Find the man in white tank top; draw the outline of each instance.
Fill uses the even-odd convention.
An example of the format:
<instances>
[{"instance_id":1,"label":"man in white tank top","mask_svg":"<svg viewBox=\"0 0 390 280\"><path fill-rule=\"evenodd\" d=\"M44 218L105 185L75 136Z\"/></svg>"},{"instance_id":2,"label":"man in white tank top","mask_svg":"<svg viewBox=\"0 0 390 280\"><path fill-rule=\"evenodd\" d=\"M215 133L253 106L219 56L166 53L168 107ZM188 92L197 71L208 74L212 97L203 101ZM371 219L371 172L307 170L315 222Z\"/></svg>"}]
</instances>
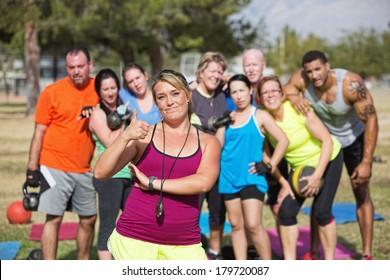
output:
<instances>
[{"instance_id":1,"label":"man in white tank top","mask_svg":"<svg viewBox=\"0 0 390 280\"><path fill-rule=\"evenodd\" d=\"M362 259L372 260L372 251L374 208L370 195L369 184L372 168L372 160L378 137L378 121L371 92L365 87L364 80L358 74L341 69L330 69L330 65L325 55L320 51L314 50L308 52L303 56L302 63L303 68L294 73L284 88L288 98L296 110L303 114L312 107L330 131L343 145L344 161L348 171L357 206L357 217L362 238L363 246ZM306 255L307 259L315 259L315 254L318 250L318 231L312 228L312 236L311 253Z\"/></svg>"}]
</instances>

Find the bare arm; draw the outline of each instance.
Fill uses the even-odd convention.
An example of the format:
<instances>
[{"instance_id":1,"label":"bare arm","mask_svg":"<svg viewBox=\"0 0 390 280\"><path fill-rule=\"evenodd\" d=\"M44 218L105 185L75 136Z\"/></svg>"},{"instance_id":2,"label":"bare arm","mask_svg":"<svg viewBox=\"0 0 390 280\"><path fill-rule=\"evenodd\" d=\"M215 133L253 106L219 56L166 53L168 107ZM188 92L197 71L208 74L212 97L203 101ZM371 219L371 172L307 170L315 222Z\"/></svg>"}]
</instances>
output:
<instances>
[{"instance_id":1,"label":"bare arm","mask_svg":"<svg viewBox=\"0 0 390 280\"><path fill-rule=\"evenodd\" d=\"M119 129L113 131L108 127L107 122L107 117L103 110L99 108L96 108L90 118L89 127L90 131L96 135L105 147L106 147L110 146L117 137L121 134L124 129L124 128L123 124Z\"/></svg>"},{"instance_id":2,"label":"bare arm","mask_svg":"<svg viewBox=\"0 0 390 280\"><path fill-rule=\"evenodd\" d=\"M258 110L256 113L256 117L258 121L273 138L277 141L277 145L274 147L274 151L270 159L270 163L274 169L276 167L284 156L286 151L289 144L289 141L287 137L280 127L276 123L273 117L266 111L262 110Z\"/></svg>"},{"instance_id":3,"label":"bare arm","mask_svg":"<svg viewBox=\"0 0 390 280\"><path fill-rule=\"evenodd\" d=\"M36 122L34 132L30 147L28 164L27 165L27 169L32 170L38 170L39 168L39 162L41 150L42 149L43 139L47 129L47 126L42 124L37 124Z\"/></svg>"},{"instance_id":4,"label":"bare arm","mask_svg":"<svg viewBox=\"0 0 390 280\"><path fill-rule=\"evenodd\" d=\"M275 215L277 215L284 198L290 195L292 199L295 199L295 195L289 183L286 179L281 173L277 165L272 171L271 174L275 180L279 183L280 187L279 194L278 192L277 202L276 204L272 206L272 210ZM270 149L270 145L268 140L265 141L264 150L264 161L265 161L269 162L270 154L271 154ZM255 171L254 168L251 168L250 173L254 175Z\"/></svg>"},{"instance_id":5,"label":"bare arm","mask_svg":"<svg viewBox=\"0 0 390 280\"><path fill-rule=\"evenodd\" d=\"M121 134L102 154L97 161L94 170L94 176L100 180L106 180L110 178L125 166L130 161L136 161L139 157L140 147L148 141L141 141L150 138L149 131L149 125L146 121L137 120L137 112L135 109L130 125Z\"/></svg>"},{"instance_id":6,"label":"bare arm","mask_svg":"<svg viewBox=\"0 0 390 280\"><path fill-rule=\"evenodd\" d=\"M180 195L187 195L204 193L209 191L214 185L218 178L220 167L220 157L221 147L218 139L214 136L202 133L200 138L202 151L202 158L199 166L195 174L177 179L168 179L164 182L163 189L164 192ZM131 164L132 171L140 182L134 185L144 190L148 190L149 178L138 169L135 165ZM157 190L161 189L161 179L157 179L153 181L153 189Z\"/></svg>"},{"instance_id":7,"label":"bare arm","mask_svg":"<svg viewBox=\"0 0 390 280\"><path fill-rule=\"evenodd\" d=\"M314 112L315 111L310 111L306 118L306 126L310 133L321 142L321 151L319 161L317 166L313 174L309 176L302 178L302 180L308 179L308 183L306 187L302 191L306 196L310 197L318 194L322 178L330 159L333 149L333 143L332 139L328 130L322 122Z\"/></svg>"},{"instance_id":8,"label":"bare arm","mask_svg":"<svg viewBox=\"0 0 390 280\"><path fill-rule=\"evenodd\" d=\"M280 189L278 195L276 204L272 206L272 210L276 216L279 212L280 207L284 199L288 196L289 196L293 199L295 199L295 195L288 181L283 177L278 168L277 166L272 174L275 179L276 179L280 186Z\"/></svg>"},{"instance_id":9,"label":"bare arm","mask_svg":"<svg viewBox=\"0 0 390 280\"><path fill-rule=\"evenodd\" d=\"M351 177L353 179L357 180L357 183L361 184L367 182L371 175L371 168L372 160L378 137L379 128L378 123L378 119L372 96L370 92L366 87L362 78L358 75L349 71L346 78L344 81L343 87L344 95L350 104L352 104L359 119L365 123L364 142L364 148L362 161L357 167Z\"/></svg>"},{"instance_id":10,"label":"bare arm","mask_svg":"<svg viewBox=\"0 0 390 280\"><path fill-rule=\"evenodd\" d=\"M287 83L284 85L283 89L287 99L291 102L292 106L300 113L306 116L312 104L308 100L303 97L303 94L307 87L307 82L304 75L303 70L299 70L292 75Z\"/></svg>"},{"instance_id":11,"label":"bare arm","mask_svg":"<svg viewBox=\"0 0 390 280\"><path fill-rule=\"evenodd\" d=\"M226 130L226 126L223 126L218 128L215 135L219 141L221 145L222 148L224 146L224 142L225 138L224 140Z\"/></svg>"}]
</instances>

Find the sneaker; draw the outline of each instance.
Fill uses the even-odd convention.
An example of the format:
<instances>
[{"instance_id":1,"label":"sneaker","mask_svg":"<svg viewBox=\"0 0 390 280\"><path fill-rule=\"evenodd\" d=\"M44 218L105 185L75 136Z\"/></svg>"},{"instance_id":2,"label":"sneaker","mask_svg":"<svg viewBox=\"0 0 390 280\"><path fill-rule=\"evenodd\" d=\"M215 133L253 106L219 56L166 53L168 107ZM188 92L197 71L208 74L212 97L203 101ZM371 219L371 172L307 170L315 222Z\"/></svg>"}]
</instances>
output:
<instances>
[{"instance_id":1,"label":"sneaker","mask_svg":"<svg viewBox=\"0 0 390 280\"><path fill-rule=\"evenodd\" d=\"M372 255L363 255L361 259L362 260L374 260Z\"/></svg>"},{"instance_id":2,"label":"sneaker","mask_svg":"<svg viewBox=\"0 0 390 280\"><path fill-rule=\"evenodd\" d=\"M318 252L308 252L304 254L302 258L302 260L320 260L320 253Z\"/></svg>"},{"instance_id":3,"label":"sneaker","mask_svg":"<svg viewBox=\"0 0 390 280\"><path fill-rule=\"evenodd\" d=\"M208 260L223 260L223 256L221 252L220 252L217 254L214 253L209 251L208 249L207 252L206 252Z\"/></svg>"}]
</instances>

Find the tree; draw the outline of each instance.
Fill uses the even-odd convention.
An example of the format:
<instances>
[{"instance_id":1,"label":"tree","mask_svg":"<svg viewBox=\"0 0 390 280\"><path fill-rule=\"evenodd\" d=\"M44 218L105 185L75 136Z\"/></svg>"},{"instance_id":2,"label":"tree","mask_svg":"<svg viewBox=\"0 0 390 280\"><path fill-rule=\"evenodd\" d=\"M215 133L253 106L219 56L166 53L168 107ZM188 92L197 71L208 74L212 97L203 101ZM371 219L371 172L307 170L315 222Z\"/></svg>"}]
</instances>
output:
<instances>
[{"instance_id":1,"label":"tree","mask_svg":"<svg viewBox=\"0 0 390 280\"><path fill-rule=\"evenodd\" d=\"M40 87L39 83L40 79L39 62L40 54L38 40L38 33L36 24L30 20L25 22L25 58L27 74L27 86L29 93L29 102L27 103L27 107L26 116L34 114L40 91Z\"/></svg>"},{"instance_id":2,"label":"tree","mask_svg":"<svg viewBox=\"0 0 390 280\"><path fill-rule=\"evenodd\" d=\"M390 42L390 21L388 24L388 30L384 32L383 33L381 37L382 40L381 53L383 53L383 57L384 73L390 73L390 54L389 50Z\"/></svg>"},{"instance_id":3,"label":"tree","mask_svg":"<svg viewBox=\"0 0 390 280\"><path fill-rule=\"evenodd\" d=\"M255 48L259 49L263 52L265 53L271 51L272 45L268 38L269 38L269 34L267 25L264 17L262 17L262 19L261 17L255 26L254 25L255 33L255 37L252 43L249 44L248 48Z\"/></svg>"},{"instance_id":4,"label":"tree","mask_svg":"<svg viewBox=\"0 0 390 280\"><path fill-rule=\"evenodd\" d=\"M39 60L39 50L57 53L70 44L83 44L89 47L93 53L102 54L108 49L118 53L124 63L134 61L141 56L148 55L153 74L163 67L163 51L177 53L192 49L200 51L217 50L228 55L234 54L240 51L253 39L253 35L250 31L250 24L241 19L235 20L227 20L230 15L237 12L251 1L247 0L204 0L200 1L182 0L75 0L8 0L0 4L2 17L0 24L0 33L12 34L12 40L21 34L21 30L25 27L24 38L32 41L22 44L26 48L25 57L29 70L29 78L37 79L40 69L31 64ZM30 95L28 109L29 114L35 106L38 88L29 87ZM33 82L35 86L40 84Z\"/></svg>"},{"instance_id":5,"label":"tree","mask_svg":"<svg viewBox=\"0 0 390 280\"><path fill-rule=\"evenodd\" d=\"M301 59L305 52L314 49L326 50L327 46L325 40L313 34L309 34L307 38L302 39L296 31L287 25L283 29L279 36L275 47L273 50L266 54L267 60L269 61L268 65L274 68L276 72L280 75L289 75L297 70L301 67Z\"/></svg>"},{"instance_id":6,"label":"tree","mask_svg":"<svg viewBox=\"0 0 390 280\"><path fill-rule=\"evenodd\" d=\"M34 4L34 0L24 0L23 5L25 17L23 21L24 23L24 39L25 59L27 74L27 86L29 93L29 101L27 104L26 116L31 115L35 113L35 109L38 99L40 92L40 72L39 67L40 53L40 49L38 39L38 33L37 20L40 15L40 12Z\"/></svg>"},{"instance_id":7,"label":"tree","mask_svg":"<svg viewBox=\"0 0 390 280\"><path fill-rule=\"evenodd\" d=\"M0 12L3 16L0 26L0 30L9 34L13 34L11 41L20 38L21 33L20 30L23 30L24 37L23 46L24 44L25 65L27 76L27 87L29 91L29 101L27 105L26 116L30 115L34 113L40 90L39 82L40 78L39 67L40 51L38 39L38 32L39 28L37 23L40 16L40 11L38 6L42 4L43 1L33 0L16 0L12 1L7 1L2 3L0 7Z\"/></svg>"},{"instance_id":8,"label":"tree","mask_svg":"<svg viewBox=\"0 0 390 280\"><path fill-rule=\"evenodd\" d=\"M237 12L244 6L248 4L249 0L205 0L201 1L183 0L121 0L107 2L102 0L85 0L88 9L80 10L81 14L77 32L80 40L87 33L89 41L114 50L119 54L124 62L134 61L141 54L146 53L149 57L153 73L159 71L163 66L163 50L172 53L179 53L191 50L195 50L203 52L211 50L218 50L229 56L242 50L247 42L253 39L253 35L250 31L250 24L240 19L233 21L227 19L230 15Z\"/></svg>"},{"instance_id":9,"label":"tree","mask_svg":"<svg viewBox=\"0 0 390 280\"><path fill-rule=\"evenodd\" d=\"M362 28L357 31L347 33L333 48L329 50L332 67L340 67L348 69L357 73L363 77L367 77L373 75L378 76L387 71L385 66L389 64L388 53L388 45L384 44L384 37L379 35L374 29L364 29ZM386 64L386 58L387 56L387 63Z\"/></svg>"}]
</instances>

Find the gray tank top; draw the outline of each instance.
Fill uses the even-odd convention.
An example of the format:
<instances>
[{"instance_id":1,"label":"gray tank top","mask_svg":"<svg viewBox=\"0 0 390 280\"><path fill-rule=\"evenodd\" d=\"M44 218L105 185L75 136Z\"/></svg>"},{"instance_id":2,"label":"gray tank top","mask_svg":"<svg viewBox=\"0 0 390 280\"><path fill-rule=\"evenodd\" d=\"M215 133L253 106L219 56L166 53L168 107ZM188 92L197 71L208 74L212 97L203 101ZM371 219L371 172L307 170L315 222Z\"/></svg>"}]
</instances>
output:
<instances>
[{"instance_id":1,"label":"gray tank top","mask_svg":"<svg viewBox=\"0 0 390 280\"><path fill-rule=\"evenodd\" d=\"M363 122L358 117L353 107L348 105L344 102L342 89L343 87L343 81L347 70L341 69L332 69L336 72L337 82L337 91L334 103L328 104L320 100L315 94L313 84L309 82L307 89L304 93L305 98L311 102L313 109L329 130L331 134L335 136L341 143L343 148L352 144L356 139L359 136L363 133L365 126Z\"/></svg>"}]
</instances>

